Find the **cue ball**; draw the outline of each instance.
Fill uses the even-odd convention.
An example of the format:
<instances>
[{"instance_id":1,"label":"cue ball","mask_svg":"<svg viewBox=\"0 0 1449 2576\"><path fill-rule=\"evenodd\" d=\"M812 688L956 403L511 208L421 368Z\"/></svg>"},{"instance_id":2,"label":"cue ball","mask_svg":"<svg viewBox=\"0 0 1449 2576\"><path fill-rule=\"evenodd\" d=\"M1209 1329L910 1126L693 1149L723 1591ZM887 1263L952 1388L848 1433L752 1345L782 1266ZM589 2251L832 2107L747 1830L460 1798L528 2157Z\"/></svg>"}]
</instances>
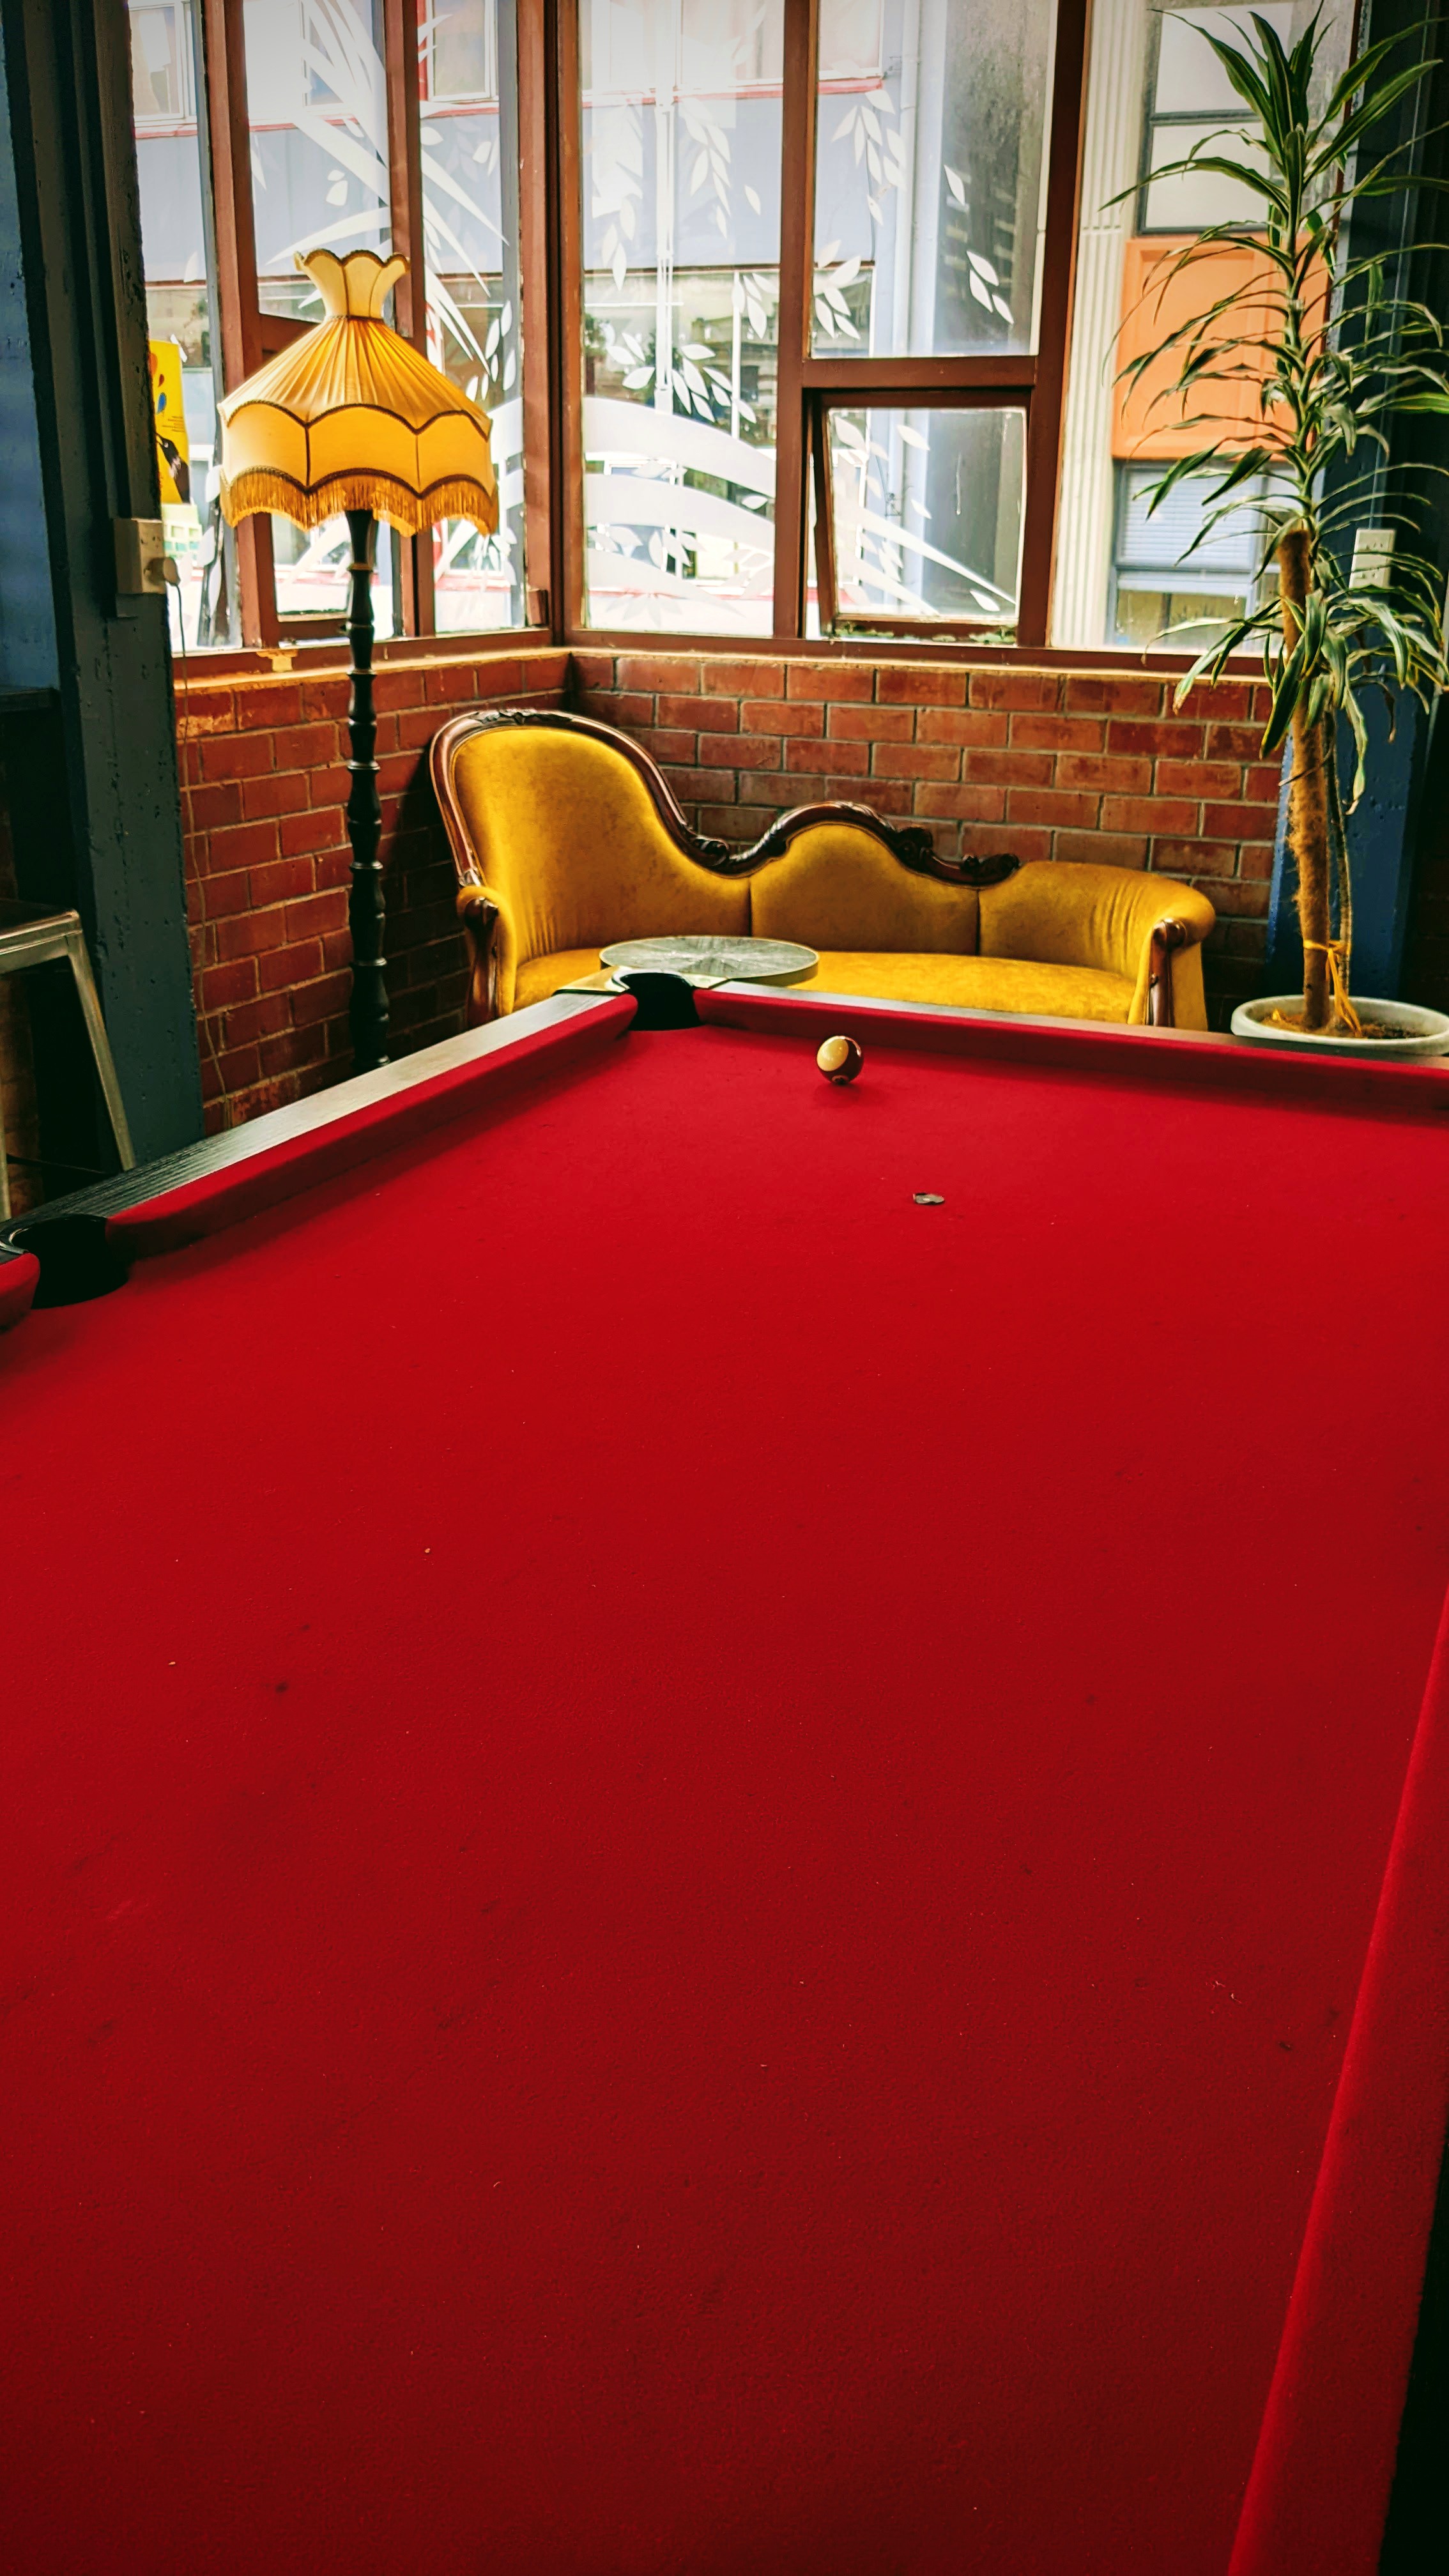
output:
<instances>
[{"instance_id":1,"label":"cue ball","mask_svg":"<svg viewBox=\"0 0 1449 2576\"><path fill-rule=\"evenodd\" d=\"M841 1085L853 1081L860 1072L863 1060L861 1046L853 1039L843 1034L829 1037L819 1048L816 1059L818 1069L833 1084Z\"/></svg>"}]
</instances>

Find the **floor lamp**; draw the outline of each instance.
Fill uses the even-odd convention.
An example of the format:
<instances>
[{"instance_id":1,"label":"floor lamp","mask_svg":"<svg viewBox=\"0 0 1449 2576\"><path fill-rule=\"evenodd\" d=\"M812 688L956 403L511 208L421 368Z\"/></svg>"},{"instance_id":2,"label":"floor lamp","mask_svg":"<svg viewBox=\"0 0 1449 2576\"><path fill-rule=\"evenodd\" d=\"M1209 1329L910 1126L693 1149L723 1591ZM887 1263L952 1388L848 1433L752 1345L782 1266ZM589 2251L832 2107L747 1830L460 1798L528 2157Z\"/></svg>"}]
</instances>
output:
<instances>
[{"instance_id":1,"label":"floor lamp","mask_svg":"<svg viewBox=\"0 0 1449 2576\"><path fill-rule=\"evenodd\" d=\"M359 249L342 258L326 249L296 258L322 294L326 317L222 401L221 505L231 525L256 512L283 515L306 529L345 513L351 537L347 631L351 650L349 717L351 786L346 814L352 853L349 910L354 970L349 1012L355 1072L386 1062L388 1014L383 943L384 912L372 677L374 630L372 587L378 518L413 536L445 517L469 518L485 535L497 530L499 514L488 417L381 318L384 300L408 262Z\"/></svg>"}]
</instances>

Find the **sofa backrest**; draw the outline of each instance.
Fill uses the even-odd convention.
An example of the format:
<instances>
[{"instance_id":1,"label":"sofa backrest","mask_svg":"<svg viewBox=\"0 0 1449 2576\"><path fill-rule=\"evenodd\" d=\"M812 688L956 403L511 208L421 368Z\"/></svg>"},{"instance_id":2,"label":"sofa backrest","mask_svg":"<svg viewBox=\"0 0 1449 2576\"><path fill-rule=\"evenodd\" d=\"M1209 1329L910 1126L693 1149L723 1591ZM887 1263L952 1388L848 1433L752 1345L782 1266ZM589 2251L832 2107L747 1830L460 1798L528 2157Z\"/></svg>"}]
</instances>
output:
<instances>
[{"instance_id":1,"label":"sofa backrest","mask_svg":"<svg viewBox=\"0 0 1449 2576\"><path fill-rule=\"evenodd\" d=\"M470 731L450 759L451 788L484 885L507 912L519 961L627 937L677 932L740 933L748 928L749 898L745 883L691 858L663 819L644 773L603 733L516 721Z\"/></svg>"},{"instance_id":2,"label":"sofa backrest","mask_svg":"<svg viewBox=\"0 0 1449 2576\"><path fill-rule=\"evenodd\" d=\"M973 887L934 878L902 863L877 835L847 821L810 822L793 835L782 855L766 859L748 878L751 931L756 935L799 942L817 949L975 954L978 944L979 896Z\"/></svg>"}]
</instances>

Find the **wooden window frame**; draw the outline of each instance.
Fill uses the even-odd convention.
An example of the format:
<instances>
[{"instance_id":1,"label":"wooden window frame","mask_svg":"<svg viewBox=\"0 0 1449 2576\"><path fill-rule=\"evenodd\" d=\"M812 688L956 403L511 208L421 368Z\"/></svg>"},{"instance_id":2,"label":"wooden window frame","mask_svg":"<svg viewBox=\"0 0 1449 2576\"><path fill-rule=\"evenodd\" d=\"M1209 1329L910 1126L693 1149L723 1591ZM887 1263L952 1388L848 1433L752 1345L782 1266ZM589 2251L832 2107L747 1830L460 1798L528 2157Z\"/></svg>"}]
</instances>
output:
<instances>
[{"instance_id":1,"label":"wooden window frame","mask_svg":"<svg viewBox=\"0 0 1449 2576\"><path fill-rule=\"evenodd\" d=\"M819 0L784 0L781 170L799 174L782 192L778 319L773 632L768 639L660 632L660 649L778 650L805 644L808 528L814 497L817 606L823 644L842 640L836 614L825 412L846 402L931 408L1013 408L1026 412L1026 472L1020 594L1015 644L992 651L1040 652L1047 647L1079 208L1091 0L1057 0L1037 352L1032 354L855 358L819 354L811 348ZM584 623L584 511L582 436L582 113L577 0L550 0L559 28L555 114L563 161L559 196L561 372L565 427L562 467L565 578L561 640L571 645L639 648L643 630L591 627ZM958 622L926 619L871 619L871 638L919 645L962 644L974 631Z\"/></svg>"},{"instance_id":2,"label":"wooden window frame","mask_svg":"<svg viewBox=\"0 0 1449 2576\"><path fill-rule=\"evenodd\" d=\"M401 538L401 634L396 641L423 646L506 649L555 639L549 603L560 594L551 567L555 546L551 489L551 230L546 105L552 90L547 42L548 0L518 0L520 217L524 354L524 500L528 619L523 625L440 636L436 628L431 537ZM258 284L242 0L200 0L202 46L197 117L204 118L214 201L218 318L224 385L229 391L304 332L308 324L262 310ZM421 0L382 0L392 244L410 263L395 292L394 317L401 336L425 351L426 327L419 52ZM297 650L320 640L313 622L285 619L278 613L270 521L253 515L236 530L241 643L243 651ZM339 601L338 632L346 612Z\"/></svg>"},{"instance_id":3,"label":"wooden window frame","mask_svg":"<svg viewBox=\"0 0 1449 2576\"><path fill-rule=\"evenodd\" d=\"M820 353L811 348L819 0L784 0L782 167L800 174L782 202L772 631L756 637L587 625L584 568L582 132L579 0L516 0L527 623L501 629L437 631L429 540L402 541L401 632L379 654L484 655L546 644L584 649L980 660L1022 657L1063 667L1125 667L1167 674L1188 666L1187 654L1052 649L1048 639L1078 227L1091 0L1058 0L1036 354L864 358ZM841 615L836 606L826 421L830 409L865 402L921 408L1013 408L1026 412L1026 465L1019 609L1014 643L1002 644L963 621ZM213 177L219 335L224 381L230 389L308 326L261 310L258 288L241 0L198 0L203 39L200 101ZM393 243L411 262L396 298L397 327L417 346L425 345L419 25L423 0L382 0ZM270 523L253 517L236 532L241 646L206 654L208 667L282 653L311 665L336 659L337 643L277 614ZM806 635L807 561L813 501L818 636Z\"/></svg>"}]
</instances>

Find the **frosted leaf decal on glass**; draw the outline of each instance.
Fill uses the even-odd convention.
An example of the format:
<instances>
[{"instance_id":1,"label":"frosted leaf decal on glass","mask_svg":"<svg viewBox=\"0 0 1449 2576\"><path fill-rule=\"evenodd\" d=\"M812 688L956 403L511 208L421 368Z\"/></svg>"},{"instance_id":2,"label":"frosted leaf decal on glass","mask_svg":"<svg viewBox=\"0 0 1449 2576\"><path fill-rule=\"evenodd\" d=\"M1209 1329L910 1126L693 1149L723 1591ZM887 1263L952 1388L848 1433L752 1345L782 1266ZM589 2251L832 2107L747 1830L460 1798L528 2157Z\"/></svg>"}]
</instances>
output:
<instances>
[{"instance_id":1,"label":"frosted leaf decal on glass","mask_svg":"<svg viewBox=\"0 0 1449 2576\"><path fill-rule=\"evenodd\" d=\"M948 619L1005 636L1014 627L1019 582L1025 450L1025 414L1019 410L911 411L876 409L828 414L838 610L851 618Z\"/></svg>"},{"instance_id":2,"label":"frosted leaf decal on glass","mask_svg":"<svg viewBox=\"0 0 1449 2576\"><path fill-rule=\"evenodd\" d=\"M586 0L581 16L584 129L584 417L587 616L593 625L726 633L767 633L771 624L779 234L780 93L784 0Z\"/></svg>"},{"instance_id":3,"label":"frosted leaf decal on glass","mask_svg":"<svg viewBox=\"0 0 1449 2576\"><path fill-rule=\"evenodd\" d=\"M420 81L428 356L490 414L500 502L499 530L487 537L464 521L449 521L434 534L434 619L439 631L473 631L527 623L521 390L525 323L519 256L516 0L439 0L424 16L420 34Z\"/></svg>"},{"instance_id":4,"label":"frosted leaf decal on glass","mask_svg":"<svg viewBox=\"0 0 1449 2576\"><path fill-rule=\"evenodd\" d=\"M493 537L452 521L435 535L435 619L441 629L470 630L524 623L521 421L522 315L517 260L514 0L441 0L423 13L418 32L427 355L493 416L493 459L500 484L500 527ZM309 321L320 318L322 303L310 279L297 273L294 253L320 245L388 251L392 243L382 0L243 0L260 302L263 308ZM284 613L329 611L345 599L345 529L339 521L304 542L278 522L273 529L279 606ZM374 600L381 633L391 615L390 540L382 538Z\"/></svg>"},{"instance_id":5,"label":"frosted leaf decal on glass","mask_svg":"<svg viewBox=\"0 0 1449 2576\"><path fill-rule=\"evenodd\" d=\"M209 264L205 166L198 129L196 28L190 0L128 0L133 120L139 191L152 401L166 549L177 565L179 586L168 594L172 637L178 649L228 645L236 640L235 549L222 521L217 497L216 402L220 390L215 275Z\"/></svg>"},{"instance_id":6,"label":"frosted leaf decal on glass","mask_svg":"<svg viewBox=\"0 0 1449 2576\"><path fill-rule=\"evenodd\" d=\"M321 291L296 267L296 254L320 246L388 252L391 244L387 121L380 7L371 0L243 0L243 24L259 302L261 309L310 323L322 319ZM276 601L281 616L335 618L345 607L350 550L346 522L340 517L308 532L277 516L272 522ZM393 632L392 537L385 528L380 532L373 608L380 637Z\"/></svg>"},{"instance_id":7,"label":"frosted leaf decal on glass","mask_svg":"<svg viewBox=\"0 0 1449 2576\"><path fill-rule=\"evenodd\" d=\"M962 0L950 7L926 0L822 0L818 99L813 344L816 352L873 356L1029 352L1036 344L1054 26L1053 0Z\"/></svg>"},{"instance_id":8,"label":"frosted leaf decal on glass","mask_svg":"<svg viewBox=\"0 0 1449 2576\"><path fill-rule=\"evenodd\" d=\"M371 248L385 254L390 246L389 177L385 75L381 52L381 9L370 0L244 0L243 17L259 291L263 309L320 318L321 302L309 279L297 277L294 254L322 245Z\"/></svg>"}]
</instances>

